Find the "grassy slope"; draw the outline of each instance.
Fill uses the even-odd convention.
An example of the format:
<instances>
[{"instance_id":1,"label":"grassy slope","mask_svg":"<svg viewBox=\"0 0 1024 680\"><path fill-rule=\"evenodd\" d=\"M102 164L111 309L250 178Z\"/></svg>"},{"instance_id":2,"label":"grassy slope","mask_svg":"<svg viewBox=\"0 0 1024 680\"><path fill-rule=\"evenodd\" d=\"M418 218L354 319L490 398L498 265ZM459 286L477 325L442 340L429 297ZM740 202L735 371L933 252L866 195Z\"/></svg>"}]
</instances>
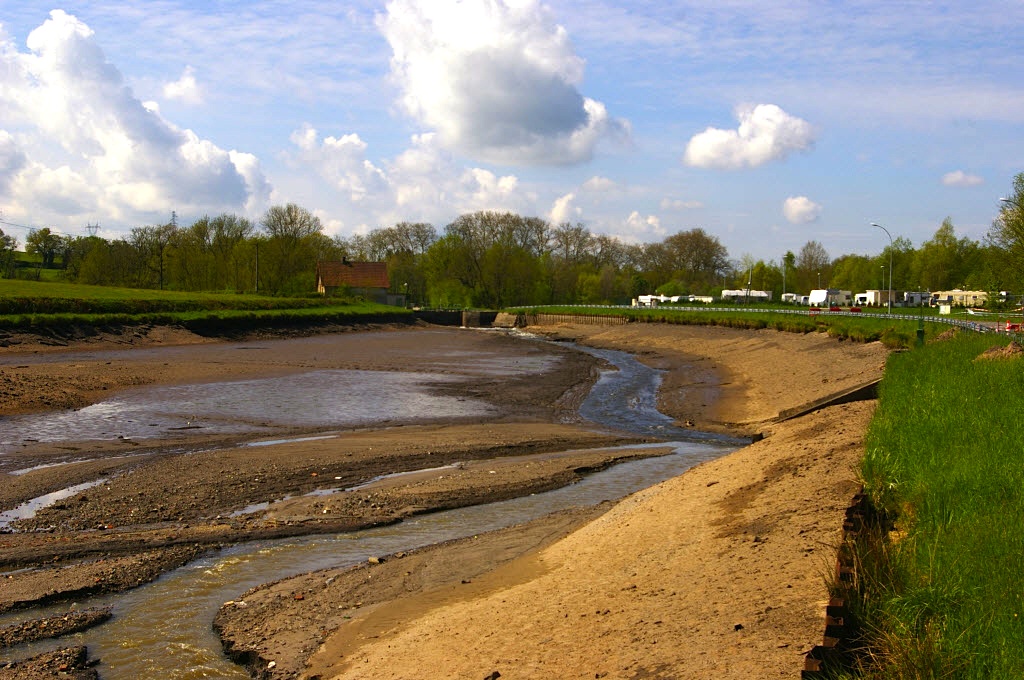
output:
<instances>
[{"instance_id":1,"label":"grassy slope","mask_svg":"<svg viewBox=\"0 0 1024 680\"><path fill-rule=\"evenodd\" d=\"M871 677L940 677L971 678L1024 677L1024 589L1020 584L1020 566L1024 553L1024 433L1021 423L1020 398L1024 391L1024 358L975 359L986 350L1006 343L1006 339L960 332L953 340L932 344L922 350L892 355L881 388L879 407L868 434L863 471L867 489L874 502L895 517L896 531L862 558L866 599L861 605L873 652L879 656L880 666Z\"/></svg>"},{"instance_id":2,"label":"grassy slope","mask_svg":"<svg viewBox=\"0 0 1024 680\"><path fill-rule=\"evenodd\" d=\"M210 325L220 323L235 327L291 322L336 321L370 318L376 315L392 317L408 313L404 309L364 302L314 297L306 298L279 298L253 295L175 292L0 279L0 326L8 329L50 327L80 323L96 325L151 323Z\"/></svg>"}]
</instances>

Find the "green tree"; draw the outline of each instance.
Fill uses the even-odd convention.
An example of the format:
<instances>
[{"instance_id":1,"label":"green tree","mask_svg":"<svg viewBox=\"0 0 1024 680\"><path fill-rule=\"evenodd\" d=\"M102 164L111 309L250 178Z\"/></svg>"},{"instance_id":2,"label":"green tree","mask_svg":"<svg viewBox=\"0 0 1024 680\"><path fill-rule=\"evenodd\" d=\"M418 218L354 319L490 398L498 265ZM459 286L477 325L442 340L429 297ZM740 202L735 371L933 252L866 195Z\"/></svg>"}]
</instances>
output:
<instances>
[{"instance_id":1,"label":"green tree","mask_svg":"<svg viewBox=\"0 0 1024 680\"><path fill-rule=\"evenodd\" d=\"M26 238L26 252L38 255L41 259L42 268L53 268L55 259L62 247L62 240L59 234L54 233L48 228L32 229Z\"/></svg>"},{"instance_id":2,"label":"green tree","mask_svg":"<svg viewBox=\"0 0 1024 680\"><path fill-rule=\"evenodd\" d=\"M1009 197L1003 201L999 211L986 236L987 243L994 249L995 269L1000 275L999 281L1007 289L1019 291L1024 289L1024 173L1018 173L1013 180L1013 190Z\"/></svg>"},{"instance_id":3,"label":"green tree","mask_svg":"<svg viewBox=\"0 0 1024 680\"><path fill-rule=\"evenodd\" d=\"M831 276L830 259L828 254L823 245L814 239L804 245L797 255L795 263L796 276L794 290L801 294L805 294L809 290L828 287Z\"/></svg>"},{"instance_id":4,"label":"green tree","mask_svg":"<svg viewBox=\"0 0 1024 680\"><path fill-rule=\"evenodd\" d=\"M255 227L248 219L232 214L224 213L208 220L211 231L210 247L215 263L214 287L219 290L245 291L254 289L255 263L255 254L253 245L250 240L255 231Z\"/></svg>"},{"instance_id":5,"label":"green tree","mask_svg":"<svg viewBox=\"0 0 1024 680\"><path fill-rule=\"evenodd\" d=\"M152 276L141 278L136 285L140 287L150 287L154 285L161 290L164 289L167 270L167 260L170 247L178 232L178 227L172 222L167 224L155 226L137 227L131 230L129 241L135 250L138 260L138 266L131 268L140 274L147 271Z\"/></svg>"},{"instance_id":6,"label":"green tree","mask_svg":"<svg viewBox=\"0 0 1024 680\"><path fill-rule=\"evenodd\" d=\"M546 302L557 304L572 304L599 297L601 288L597 253L598 241L580 222L574 225L566 222L550 229L549 254L542 259L541 265L545 273L545 278L548 295ZM583 290L582 277L588 277L587 290Z\"/></svg>"},{"instance_id":7,"label":"green tree","mask_svg":"<svg viewBox=\"0 0 1024 680\"><path fill-rule=\"evenodd\" d=\"M18 243L16 238L6 234L0 229L0 277L5 277L10 278L14 276L16 256L16 251Z\"/></svg>"},{"instance_id":8,"label":"green tree","mask_svg":"<svg viewBox=\"0 0 1024 680\"><path fill-rule=\"evenodd\" d=\"M323 236L321 220L305 209L293 204L282 206L272 206L263 217L260 223L267 237L260 247L259 254L260 289L273 294L287 293L291 294L312 291L315 285L315 268L318 255L326 244L319 237Z\"/></svg>"},{"instance_id":9,"label":"green tree","mask_svg":"<svg viewBox=\"0 0 1024 680\"><path fill-rule=\"evenodd\" d=\"M98 237L88 237L85 242L75 247L81 249L82 257L80 264L76 265L77 272L75 280L80 283L95 285L146 287L150 272L140 257L137 248L124 239L108 241Z\"/></svg>"},{"instance_id":10,"label":"green tree","mask_svg":"<svg viewBox=\"0 0 1024 680\"><path fill-rule=\"evenodd\" d=\"M648 244L644 249L642 269L644 277L654 289L670 281L677 280L689 293L705 294L716 288L720 288L723 280L730 272L727 249L713 236L698 228L674 234L659 243Z\"/></svg>"},{"instance_id":11,"label":"green tree","mask_svg":"<svg viewBox=\"0 0 1024 680\"><path fill-rule=\"evenodd\" d=\"M858 293L870 289L875 289L879 287L880 268L876 265L876 260L864 255L847 254L836 258L831 264L831 276L830 280L833 287ZM880 287L885 288L885 284Z\"/></svg>"},{"instance_id":12,"label":"green tree","mask_svg":"<svg viewBox=\"0 0 1024 680\"><path fill-rule=\"evenodd\" d=\"M550 228L545 221L534 217L525 218L514 214L483 211L460 216L445 228L445 235L430 247L428 284L451 292L455 281L463 293L469 292L470 306L499 307L514 304L530 303L542 294L540 260L547 254Z\"/></svg>"},{"instance_id":13,"label":"green tree","mask_svg":"<svg viewBox=\"0 0 1024 680\"><path fill-rule=\"evenodd\" d=\"M952 220L948 216L930 240L924 242L915 255L912 265L913 282L928 290L947 290L958 287L966 289L981 285L986 278L981 270L983 256L980 244L966 237L957 239Z\"/></svg>"},{"instance_id":14,"label":"green tree","mask_svg":"<svg viewBox=\"0 0 1024 680\"><path fill-rule=\"evenodd\" d=\"M787 251L782 259L783 284L782 291L783 295L794 291L794 279L793 277L796 272L796 255L791 251Z\"/></svg>"}]
</instances>

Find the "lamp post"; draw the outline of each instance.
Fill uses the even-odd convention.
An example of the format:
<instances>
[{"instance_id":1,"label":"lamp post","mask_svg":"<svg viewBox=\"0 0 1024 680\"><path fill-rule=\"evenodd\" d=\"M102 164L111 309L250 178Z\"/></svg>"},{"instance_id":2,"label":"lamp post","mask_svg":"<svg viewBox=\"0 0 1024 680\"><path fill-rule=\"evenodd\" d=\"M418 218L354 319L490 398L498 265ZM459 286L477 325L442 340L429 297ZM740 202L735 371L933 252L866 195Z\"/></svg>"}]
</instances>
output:
<instances>
[{"instance_id":1,"label":"lamp post","mask_svg":"<svg viewBox=\"0 0 1024 680\"><path fill-rule=\"evenodd\" d=\"M887 294L888 302L888 314L891 315L892 311L892 256L893 244L891 235L886 228L879 224L872 222L871 226L879 228L883 230L889 238L890 244L889 278L888 296Z\"/></svg>"}]
</instances>

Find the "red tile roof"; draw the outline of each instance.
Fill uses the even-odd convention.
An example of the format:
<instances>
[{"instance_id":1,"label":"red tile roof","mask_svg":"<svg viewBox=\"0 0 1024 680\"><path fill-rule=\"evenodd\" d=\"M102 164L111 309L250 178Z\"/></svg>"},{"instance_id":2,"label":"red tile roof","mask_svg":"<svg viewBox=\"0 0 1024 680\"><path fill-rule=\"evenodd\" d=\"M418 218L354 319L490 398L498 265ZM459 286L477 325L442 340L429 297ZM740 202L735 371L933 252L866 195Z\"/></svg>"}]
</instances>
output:
<instances>
[{"instance_id":1,"label":"red tile roof","mask_svg":"<svg viewBox=\"0 0 1024 680\"><path fill-rule=\"evenodd\" d=\"M324 287L336 287L347 286L353 288L380 288L387 289L390 285L387 270L386 263L380 262L326 261L320 261L317 266L318 279Z\"/></svg>"}]
</instances>

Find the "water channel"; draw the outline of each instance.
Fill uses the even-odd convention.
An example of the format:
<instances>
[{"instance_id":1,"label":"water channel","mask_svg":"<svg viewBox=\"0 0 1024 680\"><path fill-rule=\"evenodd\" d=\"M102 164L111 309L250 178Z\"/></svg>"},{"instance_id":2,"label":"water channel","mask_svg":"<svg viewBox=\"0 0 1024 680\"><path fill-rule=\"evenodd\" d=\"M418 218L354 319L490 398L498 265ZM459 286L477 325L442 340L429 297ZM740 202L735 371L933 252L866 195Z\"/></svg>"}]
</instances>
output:
<instances>
[{"instance_id":1,"label":"water channel","mask_svg":"<svg viewBox=\"0 0 1024 680\"><path fill-rule=\"evenodd\" d=\"M100 596L76 603L77 608L111 605L115 616L110 622L69 638L0 651L0 661L21 658L71 644L87 644L91 657L102 659L97 671L104 680L155 678L190 680L194 678L249 678L246 672L225 658L210 625L219 607L255 585L309 571L357 564L374 555L384 555L525 522L554 511L612 500L678 475L694 465L732 451L744 442L673 428L671 419L656 411L656 392L661 379L658 372L648 368L626 353L580 347L612 364L616 369L604 371L579 412L589 420L646 435L655 435L673 444L674 454L626 463L587 477L582 482L553 491L491 504L419 516L392 526L347 534L315 536L235 545L167 574L152 583L123 594ZM0 626L25 617L12 614L0 617ZM54 613L66 610L66 605L52 608ZM32 618L47 614L35 609ZM138 421L150 420L143 414Z\"/></svg>"}]
</instances>

